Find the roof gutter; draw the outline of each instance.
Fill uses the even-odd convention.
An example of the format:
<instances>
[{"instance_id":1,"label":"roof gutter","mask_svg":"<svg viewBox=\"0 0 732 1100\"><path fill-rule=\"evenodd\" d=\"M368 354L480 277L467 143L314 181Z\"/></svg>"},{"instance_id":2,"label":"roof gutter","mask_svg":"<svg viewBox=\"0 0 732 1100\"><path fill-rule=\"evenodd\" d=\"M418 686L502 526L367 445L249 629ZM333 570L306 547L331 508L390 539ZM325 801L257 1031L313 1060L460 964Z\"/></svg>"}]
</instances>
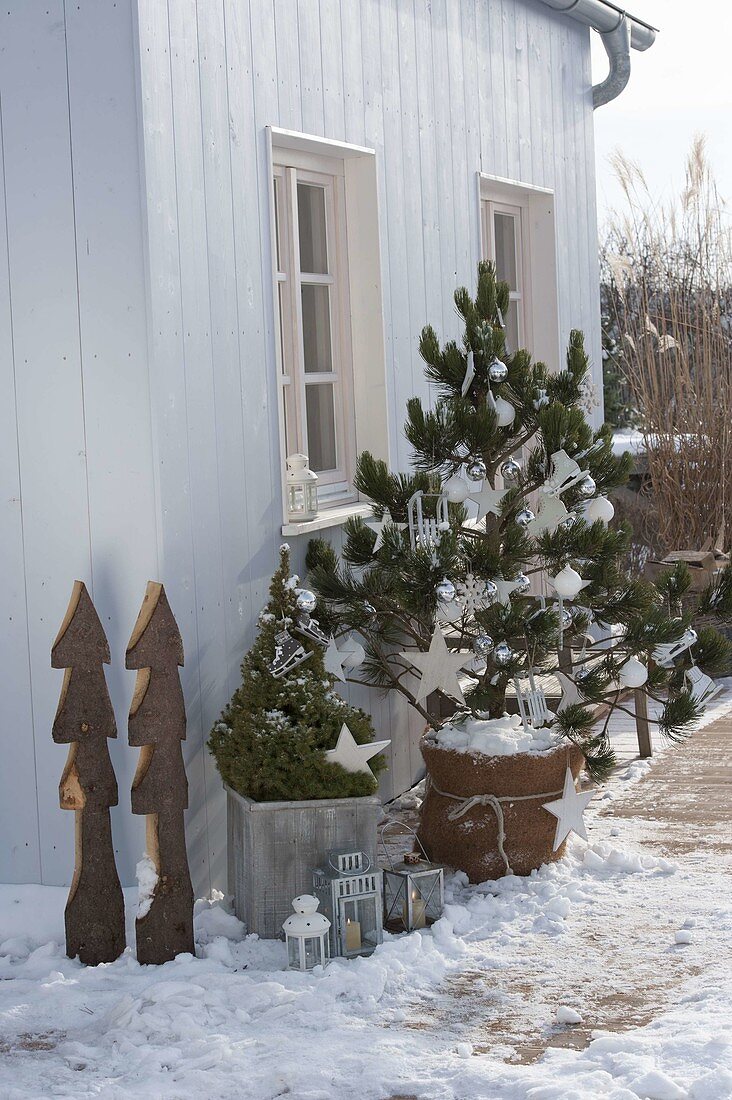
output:
<instances>
[{"instance_id":1,"label":"roof gutter","mask_svg":"<svg viewBox=\"0 0 732 1100\"><path fill-rule=\"evenodd\" d=\"M593 109L603 105L618 97L629 81L631 68L630 49L645 51L654 43L657 29L631 15L607 0L540 0L547 6L589 26L600 34L609 62L609 73L605 80L593 87Z\"/></svg>"}]
</instances>

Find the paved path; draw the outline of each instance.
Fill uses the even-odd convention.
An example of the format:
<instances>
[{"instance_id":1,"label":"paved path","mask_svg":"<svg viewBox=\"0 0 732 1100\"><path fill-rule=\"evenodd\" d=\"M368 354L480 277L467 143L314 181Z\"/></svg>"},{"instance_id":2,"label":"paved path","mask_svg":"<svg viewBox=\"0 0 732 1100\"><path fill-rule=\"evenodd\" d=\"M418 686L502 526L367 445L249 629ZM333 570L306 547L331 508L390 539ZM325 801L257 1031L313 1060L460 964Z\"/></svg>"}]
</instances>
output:
<instances>
[{"instance_id":1,"label":"paved path","mask_svg":"<svg viewBox=\"0 0 732 1100\"><path fill-rule=\"evenodd\" d=\"M403 1025L472 1043L475 1050L502 1054L506 1061L529 1062L538 1059L549 1046L585 1047L596 1030L619 1031L647 1023L680 997L685 981L721 964L732 965L730 933L715 919L717 900L732 891L732 717L724 716L655 759L647 775L628 784L622 777L638 769L632 718L614 730L620 760L616 782L596 802L589 821L590 841L673 861L675 873L627 874L600 873L588 884L587 896L578 899L560 932L523 937L516 928L516 952L511 955L511 929L502 932L492 960L490 938L476 946L476 963L445 983L429 1003L416 1004ZM583 1024L571 1028L551 1024L557 1005L569 1003L582 1014ZM694 948L680 948L674 944L674 933L685 921L694 927ZM583 857L581 842L573 848L574 858Z\"/></svg>"}]
</instances>

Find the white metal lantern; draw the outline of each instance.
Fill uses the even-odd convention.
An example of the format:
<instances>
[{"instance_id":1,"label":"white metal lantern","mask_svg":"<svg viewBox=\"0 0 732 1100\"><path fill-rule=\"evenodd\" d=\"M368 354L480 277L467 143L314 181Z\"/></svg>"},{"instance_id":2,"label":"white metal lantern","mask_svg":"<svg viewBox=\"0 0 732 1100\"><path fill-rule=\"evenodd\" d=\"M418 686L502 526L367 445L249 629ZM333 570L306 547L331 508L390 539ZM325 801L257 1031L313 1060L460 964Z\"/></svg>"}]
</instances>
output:
<instances>
[{"instance_id":1,"label":"white metal lantern","mask_svg":"<svg viewBox=\"0 0 732 1100\"><path fill-rule=\"evenodd\" d=\"M391 867L383 869L384 928L393 933L407 932L431 926L442 914L444 903L444 868L429 861L417 836L403 822L388 822L381 831L381 839ZM383 840L384 834L392 825L400 825L414 836L422 852L411 852L406 854L403 861L395 864Z\"/></svg>"},{"instance_id":2,"label":"white metal lantern","mask_svg":"<svg viewBox=\"0 0 732 1100\"><path fill-rule=\"evenodd\" d=\"M301 454L293 454L286 459L286 487L288 520L293 522L314 520L318 514L317 475L308 468L308 456Z\"/></svg>"},{"instance_id":3,"label":"white metal lantern","mask_svg":"<svg viewBox=\"0 0 732 1100\"><path fill-rule=\"evenodd\" d=\"M304 894L295 898L292 903L295 912L286 919L282 927L285 934L288 957L288 965L290 969L308 971L319 965L326 966L330 960L330 944L329 933L332 922L323 914L318 912L319 900L312 895Z\"/></svg>"},{"instance_id":4,"label":"white metal lantern","mask_svg":"<svg viewBox=\"0 0 732 1100\"><path fill-rule=\"evenodd\" d=\"M381 873L372 867L370 857L361 851L345 850L329 851L327 865L315 871L313 877L314 889L323 911L331 919L331 954L349 957L371 954L382 939L382 887Z\"/></svg>"}]
</instances>

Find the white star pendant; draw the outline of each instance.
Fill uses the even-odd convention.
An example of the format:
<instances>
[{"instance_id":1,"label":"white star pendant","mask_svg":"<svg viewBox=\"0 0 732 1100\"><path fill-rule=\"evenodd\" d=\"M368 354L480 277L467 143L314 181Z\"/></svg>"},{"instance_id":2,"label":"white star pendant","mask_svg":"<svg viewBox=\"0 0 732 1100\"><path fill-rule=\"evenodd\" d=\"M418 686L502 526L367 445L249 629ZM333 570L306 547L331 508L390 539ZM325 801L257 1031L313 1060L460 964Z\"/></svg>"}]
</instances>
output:
<instances>
[{"instance_id":1,"label":"white star pendant","mask_svg":"<svg viewBox=\"0 0 732 1100\"><path fill-rule=\"evenodd\" d=\"M416 698L417 703L422 703L434 690L440 690L464 703L465 699L456 673L472 658L473 654L461 653L451 653L447 648L441 629L438 625L434 631L428 652L405 651L399 654L422 672L421 679Z\"/></svg>"},{"instance_id":2,"label":"white star pendant","mask_svg":"<svg viewBox=\"0 0 732 1100\"><path fill-rule=\"evenodd\" d=\"M557 818L557 825L553 847L553 851L557 850L570 833L574 832L584 839L588 840L583 818L583 812L587 805L594 796L594 790L586 792L577 792L571 769L567 767L565 775L564 788L561 798L543 805L542 807Z\"/></svg>"},{"instance_id":3,"label":"white star pendant","mask_svg":"<svg viewBox=\"0 0 732 1100\"><path fill-rule=\"evenodd\" d=\"M326 649L323 656L325 670L331 675L342 682L346 682L346 676L343 670L343 663L348 653L339 651L333 635L331 635Z\"/></svg>"},{"instance_id":4,"label":"white star pendant","mask_svg":"<svg viewBox=\"0 0 732 1100\"><path fill-rule=\"evenodd\" d=\"M390 740L375 741L364 744L357 744L345 722L341 728L335 748L325 752L326 761L331 764L338 764L350 773L365 773L373 776L373 773L367 763L369 759L377 755L389 746Z\"/></svg>"},{"instance_id":5,"label":"white star pendant","mask_svg":"<svg viewBox=\"0 0 732 1100\"><path fill-rule=\"evenodd\" d=\"M493 581L498 591L495 600L505 606L510 606L510 594L521 587L521 582L508 580L501 577L495 577Z\"/></svg>"},{"instance_id":6,"label":"white star pendant","mask_svg":"<svg viewBox=\"0 0 732 1100\"><path fill-rule=\"evenodd\" d=\"M557 708L557 713L561 713L565 709L570 706L584 702L576 683L560 670L553 673L560 685L562 695L561 700Z\"/></svg>"},{"instance_id":7,"label":"white star pendant","mask_svg":"<svg viewBox=\"0 0 732 1100\"><path fill-rule=\"evenodd\" d=\"M479 492L472 493L468 499L472 500L477 503L478 507L477 521L479 521L489 513L499 516L501 511L501 503L508 490L499 490L493 489L487 479L483 481L483 486Z\"/></svg>"}]
</instances>

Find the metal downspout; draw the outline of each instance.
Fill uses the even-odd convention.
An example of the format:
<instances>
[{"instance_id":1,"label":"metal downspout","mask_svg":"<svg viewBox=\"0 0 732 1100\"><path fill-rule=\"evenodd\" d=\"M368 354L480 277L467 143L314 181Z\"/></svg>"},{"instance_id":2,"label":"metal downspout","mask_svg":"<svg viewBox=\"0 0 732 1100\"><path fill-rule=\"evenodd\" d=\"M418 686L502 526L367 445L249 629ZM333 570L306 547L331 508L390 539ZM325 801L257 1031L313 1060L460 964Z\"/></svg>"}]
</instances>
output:
<instances>
[{"instance_id":1,"label":"metal downspout","mask_svg":"<svg viewBox=\"0 0 732 1100\"><path fill-rule=\"evenodd\" d=\"M610 67L608 75L602 82L593 86L593 110L613 100L620 95L628 83L631 71L630 48L630 28L627 15L621 14L615 27L609 31L599 33L608 57Z\"/></svg>"}]
</instances>

